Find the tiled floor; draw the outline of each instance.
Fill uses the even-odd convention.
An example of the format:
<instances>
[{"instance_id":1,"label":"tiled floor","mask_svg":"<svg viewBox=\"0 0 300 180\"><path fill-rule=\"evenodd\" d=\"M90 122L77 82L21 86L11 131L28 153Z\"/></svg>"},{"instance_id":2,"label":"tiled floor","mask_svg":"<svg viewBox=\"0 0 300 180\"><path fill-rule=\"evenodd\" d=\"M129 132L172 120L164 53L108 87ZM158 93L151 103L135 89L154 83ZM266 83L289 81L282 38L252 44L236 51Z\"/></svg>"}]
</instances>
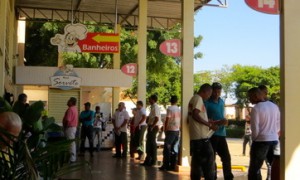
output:
<instances>
[{"instance_id":1,"label":"tiled floor","mask_svg":"<svg viewBox=\"0 0 300 180\"><path fill-rule=\"evenodd\" d=\"M77 172L74 172L68 175L63 177L63 179L67 179L98 180L163 180L189 180L189 171L177 172L173 172L159 171L158 169L159 165L152 167L147 167L141 166L139 161L132 159L129 157L122 159L111 158L113 154L111 150L105 151L95 152L93 158L89 157L89 153L86 153L84 157L79 157L77 161L84 160L89 161L91 165L91 169L84 168ZM231 153L232 161L232 165L242 165L248 167L249 160L249 156L242 156L241 153L242 143L241 139L228 139L229 148ZM236 180L246 180L247 172L243 172L240 170L233 170L234 175ZM222 170L218 169L218 180L222 180ZM158 160L162 159L161 153L163 149L158 149ZM266 172L265 168L264 166L262 172L264 177ZM221 164L219 158L217 158L217 163Z\"/></svg>"}]
</instances>

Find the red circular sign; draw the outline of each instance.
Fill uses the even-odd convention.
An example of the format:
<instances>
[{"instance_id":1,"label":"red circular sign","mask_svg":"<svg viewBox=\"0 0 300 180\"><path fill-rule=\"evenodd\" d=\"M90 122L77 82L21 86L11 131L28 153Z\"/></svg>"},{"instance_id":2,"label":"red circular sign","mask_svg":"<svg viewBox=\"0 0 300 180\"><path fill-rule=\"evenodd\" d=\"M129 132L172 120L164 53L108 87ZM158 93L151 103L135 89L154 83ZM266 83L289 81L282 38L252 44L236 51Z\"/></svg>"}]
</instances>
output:
<instances>
[{"instance_id":1,"label":"red circular sign","mask_svg":"<svg viewBox=\"0 0 300 180\"><path fill-rule=\"evenodd\" d=\"M127 75L132 76L136 76L137 74L137 64L135 63L130 63L123 65L121 69L122 72Z\"/></svg>"},{"instance_id":2,"label":"red circular sign","mask_svg":"<svg viewBox=\"0 0 300 180\"><path fill-rule=\"evenodd\" d=\"M181 56L181 40L177 39L173 39L171 40L167 40L163 42L160 46L160 50L163 54L174 57L178 57Z\"/></svg>"},{"instance_id":3,"label":"red circular sign","mask_svg":"<svg viewBox=\"0 0 300 180\"><path fill-rule=\"evenodd\" d=\"M279 14L279 0L245 0L246 4L251 8L255 10L263 13L272 14Z\"/></svg>"}]
</instances>

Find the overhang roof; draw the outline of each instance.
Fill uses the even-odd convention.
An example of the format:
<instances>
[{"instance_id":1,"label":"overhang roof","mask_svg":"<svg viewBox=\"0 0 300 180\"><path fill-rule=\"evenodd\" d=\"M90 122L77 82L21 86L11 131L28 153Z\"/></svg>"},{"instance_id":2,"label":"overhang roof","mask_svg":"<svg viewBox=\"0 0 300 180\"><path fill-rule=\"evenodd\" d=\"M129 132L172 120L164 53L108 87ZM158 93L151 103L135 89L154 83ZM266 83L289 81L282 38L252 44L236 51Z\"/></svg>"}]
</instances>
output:
<instances>
[{"instance_id":1,"label":"overhang roof","mask_svg":"<svg viewBox=\"0 0 300 180\"><path fill-rule=\"evenodd\" d=\"M85 23L87 21L94 21L100 24L115 24L116 14L116 8L117 6L118 21L121 26L125 26L138 27L138 16L139 0L16 0L16 8L19 18L19 19L26 18L26 20L35 20L39 19L56 20L71 22L72 18L72 9L73 11L73 19L77 22ZM182 16L182 0L148 0L148 28L169 28L177 22L181 22ZM194 9L195 11L207 4L212 0L195 0L195 5ZM222 0L217 0L220 4Z\"/></svg>"}]
</instances>

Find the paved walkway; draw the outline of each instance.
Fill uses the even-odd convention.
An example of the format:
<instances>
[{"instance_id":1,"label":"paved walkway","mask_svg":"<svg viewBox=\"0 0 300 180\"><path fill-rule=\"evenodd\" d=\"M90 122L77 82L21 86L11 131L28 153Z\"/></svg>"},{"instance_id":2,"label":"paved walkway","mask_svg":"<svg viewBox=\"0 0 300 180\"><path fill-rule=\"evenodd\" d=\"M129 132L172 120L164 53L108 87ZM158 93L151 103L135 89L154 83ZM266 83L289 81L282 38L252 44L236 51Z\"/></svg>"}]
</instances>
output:
<instances>
[{"instance_id":1,"label":"paved walkway","mask_svg":"<svg viewBox=\"0 0 300 180\"><path fill-rule=\"evenodd\" d=\"M163 172L158 170L159 165L152 167L146 167L139 165L139 161L132 159L128 157L124 159L118 159L112 158L112 151L102 151L100 152L96 152L94 157L90 159L89 153L86 153L84 157L79 157L78 160L84 160L90 161L91 165L91 171L87 168L83 168L81 171L73 173L67 176L63 177L63 179L71 179L94 180L98 179L105 180L189 180L189 171L179 172ZM231 153L232 161L232 165L240 165L244 166L248 169L249 160L249 156L242 156L242 139L228 139L229 148ZM243 172L240 170L233 170L234 175L236 180L247 180L247 172ZM218 180L223 180L222 170L218 169ZM162 158L162 149L158 149L158 160L160 161ZM264 180L266 176L266 169L265 164L262 171ZM220 159L217 156L217 164L221 165ZM247 147L247 154L249 154L249 147ZM160 162L157 163L160 164Z\"/></svg>"}]
</instances>

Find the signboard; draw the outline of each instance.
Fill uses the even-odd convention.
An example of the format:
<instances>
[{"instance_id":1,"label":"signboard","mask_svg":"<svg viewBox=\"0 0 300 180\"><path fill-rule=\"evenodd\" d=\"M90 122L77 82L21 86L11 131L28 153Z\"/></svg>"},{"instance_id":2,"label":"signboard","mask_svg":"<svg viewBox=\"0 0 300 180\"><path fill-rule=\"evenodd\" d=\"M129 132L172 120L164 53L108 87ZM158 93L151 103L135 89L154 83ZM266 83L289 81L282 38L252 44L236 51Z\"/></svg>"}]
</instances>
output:
<instances>
[{"instance_id":1,"label":"signboard","mask_svg":"<svg viewBox=\"0 0 300 180\"><path fill-rule=\"evenodd\" d=\"M58 46L58 52L79 52L102 53L119 53L120 45L120 39L119 34L105 33L88 33L87 28L85 25L78 23L76 24L69 24L65 26L64 30L64 34L57 34L53 37L50 40L50 44Z\"/></svg>"},{"instance_id":2,"label":"signboard","mask_svg":"<svg viewBox=\"0 0 300 180\"><path fill-rule=\"evenodd\" d=\"M130 64L126 64L122 66L121 71L125 74L131 76L136 76L137 74L137 64L135 63L128 63Z\"/></svg>"},{"instance_id":3,"label":"signboard","mask_svg":"<svg viewBox=\"0 0 300 180\"><path fill-rule=\"evenodd\" d=\"M279 14L279 0L245 0L246 4L251 8L255 10L263 13L272 14Z\"/></svg>"},{"instance_id":4,"label":"signboard","mask_svg":"<svg viewBox=\"0 0 300 180\"><path fill-rule=\"evenodd\" d=\"M167 40L163 42L160 46L160 50L163 54L174 57L178 57L181 56L181 40L179 39L173 39L171 40Z\"/></svg>"},{"instance_id":5,"label":"signboard","mask_svg":"<svg viewBox=\"0 0 300 180\"><path fill-rule=\"evenodd\" d=\"M120 45L120 38L119 34L99 33L88 33L86 39L77 42L81 50L81 52L102 53L119 53Z\"/></svg>"},{"instance_id":6,"label":"signboard","mask_svg":"<svg viewBox=\"0 0 300 180\"><path fill-rule=\"evenodd\" d=\"M59 70L55 72L54 76L50 77L51 85L53 87L57 87L63 90L69 90L75 88L79 88L81 84L81 80L73 70L73 66L71 65L67 65L64 67L60 67L60 69Z\"/></svg>"}]
</instances>

